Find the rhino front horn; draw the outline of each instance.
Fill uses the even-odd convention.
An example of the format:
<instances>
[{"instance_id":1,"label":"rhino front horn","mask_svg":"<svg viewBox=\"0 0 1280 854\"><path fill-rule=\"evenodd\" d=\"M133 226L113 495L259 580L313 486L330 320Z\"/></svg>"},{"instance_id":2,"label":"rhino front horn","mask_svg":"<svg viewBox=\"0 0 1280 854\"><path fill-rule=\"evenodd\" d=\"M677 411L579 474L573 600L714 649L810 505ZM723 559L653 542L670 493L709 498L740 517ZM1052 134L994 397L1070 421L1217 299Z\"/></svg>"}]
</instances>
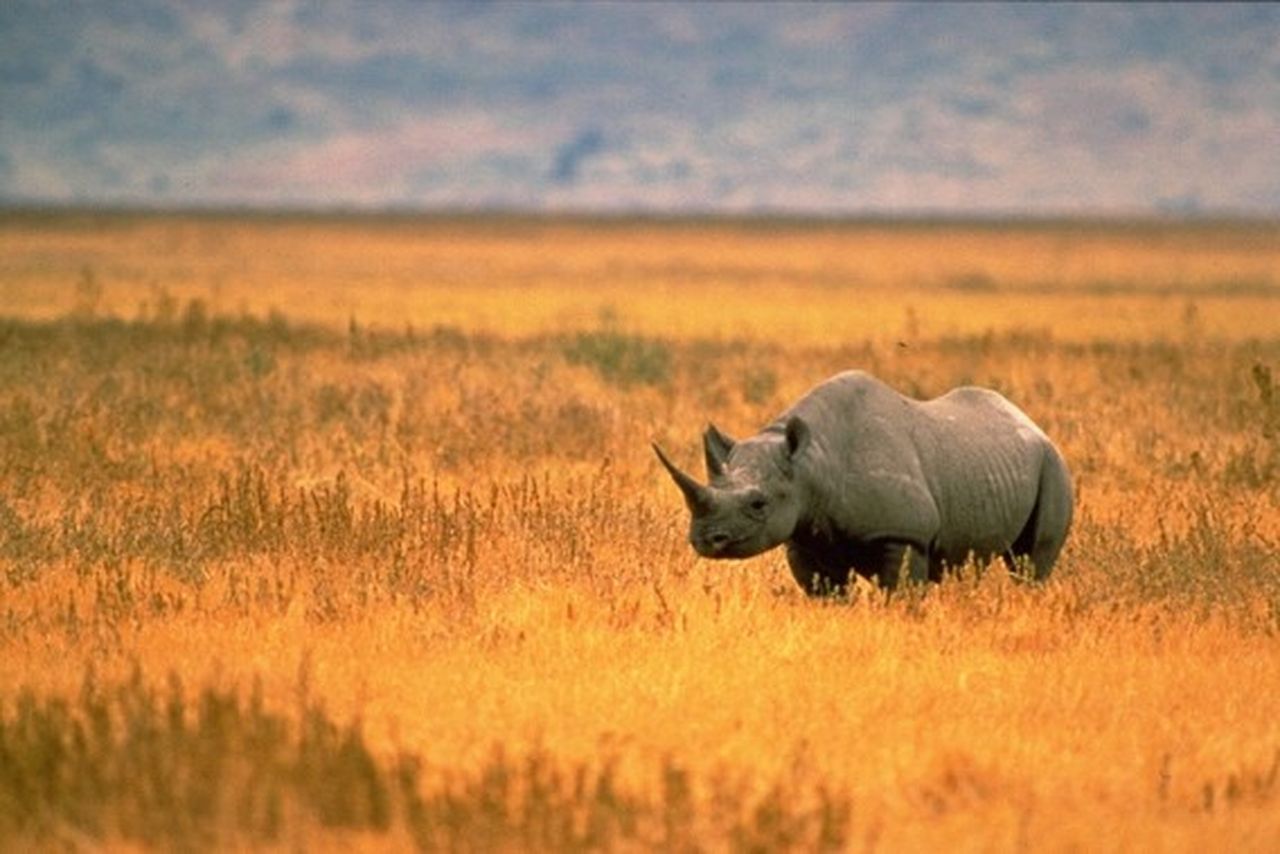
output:
<instances>
[{"instance_id":1,"label":"rhino front horn","mask_svg":"<svg viewBox=\"0 0 1280 854\"><path fill-rule=\"evenodd\" d=\"M688 505L692 509L703 507L708 503L709 491L707 487L699 483L692 477L673 464L657 444L653 443L652 447L659 459L683 494Z\"/></svg>"}]
</instances>

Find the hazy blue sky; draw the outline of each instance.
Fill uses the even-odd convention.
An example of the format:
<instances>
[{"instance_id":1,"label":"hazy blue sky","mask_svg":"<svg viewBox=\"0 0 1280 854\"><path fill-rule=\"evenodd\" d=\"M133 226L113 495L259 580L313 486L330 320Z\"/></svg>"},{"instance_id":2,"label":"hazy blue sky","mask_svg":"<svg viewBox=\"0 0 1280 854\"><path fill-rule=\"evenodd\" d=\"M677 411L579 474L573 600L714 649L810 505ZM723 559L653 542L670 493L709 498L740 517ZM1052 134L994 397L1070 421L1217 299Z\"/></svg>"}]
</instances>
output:
<instances>
[{"instance_id":1,"label":"hazy blue sky","mask_svg":"<svg viewBox=\"0 0 1280 854\"><path fill-rule=\"evenodd\" d=\"M1191 211L1280 214L1280 7L1273 5L820 5L269 2L3 0L0 4L0 202L476 207L608 210L775 210L865 213L1035 213Z\"/></svg>"}]
</instances>

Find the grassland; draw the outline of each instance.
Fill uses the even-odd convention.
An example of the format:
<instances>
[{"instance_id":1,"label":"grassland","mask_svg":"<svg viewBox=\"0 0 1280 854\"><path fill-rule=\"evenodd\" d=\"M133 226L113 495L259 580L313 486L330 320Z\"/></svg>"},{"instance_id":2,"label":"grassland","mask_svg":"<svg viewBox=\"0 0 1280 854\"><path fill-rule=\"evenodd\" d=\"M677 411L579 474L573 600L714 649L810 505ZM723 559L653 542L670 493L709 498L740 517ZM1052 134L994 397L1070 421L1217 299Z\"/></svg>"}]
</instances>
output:
<instances>
[{"instance_id":1,"label":"grassland","mask_svg":"<svg viewBox=\"0 0 1280 854\"><path fill-rule=\"evenodd\" d=\"M0 847L219 846L646 849L1275 850L1280 839L1280 226L1249 224L884 224L8 214L0 224ZM892 597L861 587L845 602L811 602L794 587L780 553L733 565L699 562L684 542L684 508L647 447L656 438L692 468L705 420L745 435L815 382L842 368L861 367L920 397L969 381L1001 389L1039 421L1062 448L1078 480L1077 525L1056 574L1041 588L971 569L939 586Z\"/></svg>"}]
</instances>

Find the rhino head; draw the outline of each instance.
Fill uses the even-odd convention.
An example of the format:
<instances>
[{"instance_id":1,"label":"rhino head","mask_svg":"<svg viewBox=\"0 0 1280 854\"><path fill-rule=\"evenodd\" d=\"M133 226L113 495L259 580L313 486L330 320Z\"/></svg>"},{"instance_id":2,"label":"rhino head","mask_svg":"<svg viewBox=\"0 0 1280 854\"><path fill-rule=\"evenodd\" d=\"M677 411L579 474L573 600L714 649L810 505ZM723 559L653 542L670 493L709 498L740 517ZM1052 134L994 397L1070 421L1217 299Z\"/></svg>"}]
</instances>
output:
<instances>
[{"instance_id":1,"label":"rhino head","mask_svg":"<svg viewBox=\"0 0 1280 854\"><path fill-rule=\"evenodd\" d=\"M795 462L809 441L809 428L801 418L792 416L782 429L769 430L738 443L710 425L703 435L703 443L709 481L705 486L673 464L657 444L652 447L683 495L691 514L689 541L700 556L719 559L746 558L762 553L790 539L802 514L803 497L795 478Z\"/></svg>"}]
</instances>

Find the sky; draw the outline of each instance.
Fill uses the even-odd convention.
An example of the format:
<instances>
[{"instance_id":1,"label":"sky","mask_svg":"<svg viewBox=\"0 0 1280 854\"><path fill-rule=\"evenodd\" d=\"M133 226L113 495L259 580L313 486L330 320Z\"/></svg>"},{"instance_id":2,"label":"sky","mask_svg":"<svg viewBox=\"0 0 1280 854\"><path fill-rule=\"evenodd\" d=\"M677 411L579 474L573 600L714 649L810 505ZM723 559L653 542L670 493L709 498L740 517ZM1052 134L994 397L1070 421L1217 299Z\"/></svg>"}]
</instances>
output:
<instances>
[{"instance_id":1,"label":"sky","mask_svg":"<svg viewBox=\"0 0 1280 854\"><path fill-rule=\"evenodd\" d=\"M0 204L659 212L787 213L852 215L1077 214L1280 215L1280 5L544 3L282 2L3 0L0 4Z\"/></svg>"}]
</instances>

